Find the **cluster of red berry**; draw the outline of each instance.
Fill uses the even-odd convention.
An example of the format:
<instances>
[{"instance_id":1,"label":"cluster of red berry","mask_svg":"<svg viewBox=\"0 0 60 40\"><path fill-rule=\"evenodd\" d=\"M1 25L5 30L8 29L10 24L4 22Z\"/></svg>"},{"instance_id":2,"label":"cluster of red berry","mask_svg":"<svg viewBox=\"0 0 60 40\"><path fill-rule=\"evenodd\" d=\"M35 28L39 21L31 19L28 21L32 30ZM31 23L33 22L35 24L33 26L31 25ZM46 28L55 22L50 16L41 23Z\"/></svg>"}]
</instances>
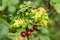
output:
<instances>
[{"instance_id":1,"label":"cluster of red berry","mask_svg":"<svg viewBox=\"0 0 60 40\"><path fill-rule=\"evenodd\" d=\"M32 32L37 29L37 25L34 25L32 29L30 29L26 32L22 32L21 35L22 37L29 36L31 33Z\"/></svg>"}]
</instances>

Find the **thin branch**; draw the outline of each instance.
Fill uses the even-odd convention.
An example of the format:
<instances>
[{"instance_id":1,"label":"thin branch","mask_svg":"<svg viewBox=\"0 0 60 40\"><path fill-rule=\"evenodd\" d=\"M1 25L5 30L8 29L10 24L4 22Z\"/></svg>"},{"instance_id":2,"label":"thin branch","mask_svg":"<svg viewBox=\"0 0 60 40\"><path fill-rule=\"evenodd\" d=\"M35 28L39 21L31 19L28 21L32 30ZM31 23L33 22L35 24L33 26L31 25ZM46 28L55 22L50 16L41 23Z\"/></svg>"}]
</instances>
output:
<instances>
[{"instance_id":1,"label":"thin branch","mask_svg":"<svg viewBox=\"0 0 60 40\"><path fill-rule=\"evenodd\" d=\"M28 25L26 28L26 31L28 31ZM29 36L27 36L27 40L29 40Z\"/></svg>"}]
</instances>

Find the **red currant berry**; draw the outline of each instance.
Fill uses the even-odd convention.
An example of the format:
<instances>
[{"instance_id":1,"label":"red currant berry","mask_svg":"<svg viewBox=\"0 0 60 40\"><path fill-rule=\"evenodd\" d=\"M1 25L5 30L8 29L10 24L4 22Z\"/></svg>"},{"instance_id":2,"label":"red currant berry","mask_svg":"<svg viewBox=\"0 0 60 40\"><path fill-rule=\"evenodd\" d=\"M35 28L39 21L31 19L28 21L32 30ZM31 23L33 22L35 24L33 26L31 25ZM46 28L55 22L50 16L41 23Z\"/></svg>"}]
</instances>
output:
<instances>
[{"instance_id":1,"label":"red currant berry","mask_svg":"<svg viewBox=\"0 0 60 40\"><path fill-rule=\"evenodd\" d=\"M24 33L23 31L21 34L22 37L25 37L26 35L25 31Z\"/></svg>"},{"instance_id":2,"label":"red currant berry","mask_svg":"<svg viewBox=\"0 0 60 40\"><path fill-rule=\"evenodd\" d=\"M28 36L32 33L29 31L26 32L27 36Z\"/></svg>"},{"instance_id":3,"label":"red currant berry","mask_svg":"<svg viewBox=\"0 0 60 40\"><path fill-rule=\"evenodd\" d=\"M35 31L37 29L37 25L34 25L33 28Z\"/></svg>"},{"instance_id":4,"label":"red currant berry","mask_svg":"<svg viewBox=\"0 0 60 40\"><path fill-rule=\"evenodd\" d=\"M35 30L33 28L28 31L34 32L33 31Z\"/></svg>"}]
</instances>

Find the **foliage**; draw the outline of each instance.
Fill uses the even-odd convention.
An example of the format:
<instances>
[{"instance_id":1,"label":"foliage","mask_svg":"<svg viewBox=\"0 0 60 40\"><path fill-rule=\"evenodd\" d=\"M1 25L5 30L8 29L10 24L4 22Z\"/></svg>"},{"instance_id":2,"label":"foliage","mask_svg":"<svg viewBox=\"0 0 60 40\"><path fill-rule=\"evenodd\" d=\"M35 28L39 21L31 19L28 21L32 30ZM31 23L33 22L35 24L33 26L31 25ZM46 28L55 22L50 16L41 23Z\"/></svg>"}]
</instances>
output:
<instances>
[{"instance_id":1,"label":"foliage","mask_svg":"<svg viewBox=\"0 0 60 40\"><path fill-rule=\"evenodd\" d=\"M53 7L54 5L55 10L59 13L60 13L60 7L59 3L60 5L60 0L51 0L50 3Z\"/></svg>"},{"instance_id":2,"label":"foliage","mask_svg":"<svg viewBox=\"0 0 60 40\"><path fill-rule=\"evenodd\" d=\"M60 2L59 0L0 0L0 40L59 40L58 36L60 36L59 32L60 34L59 29L57 32L57 28L59 28L60 24L60 20L59 22L60 18L59 20L60 16L60 14L57 13L60 13L60 4L59 6ZM26 34L27 35L27 31L28 33L30 30L31 34L28 35L30 36L28 36L23 37L21 34L22 32L26 32ZM35 28L34 30L34 26L35 24ZM56 30L55 28L56 26ZM32 30L33 32L31 32Z\"/></svg>"},{"instance_id":3,"label":"foliage","mask_svg":"<svg viewBox=\"0 0 60 40\"><path fill-rule=\"evenodd\" d=\"M8 11L11 12L15 12L17 7L17 5L19 2L19 0L0 0L2 1L1 5L2 4L0 7L0 11L6 10L4 9L7 7L8 7Z\"/></svg>"}]
</instances>

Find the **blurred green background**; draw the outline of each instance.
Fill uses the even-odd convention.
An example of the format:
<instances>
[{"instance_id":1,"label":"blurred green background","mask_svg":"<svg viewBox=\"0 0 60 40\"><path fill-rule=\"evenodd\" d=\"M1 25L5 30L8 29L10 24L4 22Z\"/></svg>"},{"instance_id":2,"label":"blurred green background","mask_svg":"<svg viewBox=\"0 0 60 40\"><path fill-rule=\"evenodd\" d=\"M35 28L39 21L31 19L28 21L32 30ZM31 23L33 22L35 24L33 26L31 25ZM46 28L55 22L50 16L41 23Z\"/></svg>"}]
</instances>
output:
<instances>
[{"instance_id":1,"label":"blurred green background","mask_svg":"<svg viewBox=\"0 0 60 40\"><path fill-rule=\"evenodd\" d=\"M34 2L32 4L33 8L36 8L41 7L45 8L48 14L49 18L48 29L50 38L52 39L50 40L60 40L60 0L0 0L0 40L10 40L8 37L7 32L8 34L8 27L11 20L15 20L13 18L15 16L18 10L19 5L23 4L24 1L29 1ZM11 18L9 17L13 17ZM23 10L22 9L22 11L23 11ZM4 37L5 36L7 37Z\"/></svg>"}]
</instances>

